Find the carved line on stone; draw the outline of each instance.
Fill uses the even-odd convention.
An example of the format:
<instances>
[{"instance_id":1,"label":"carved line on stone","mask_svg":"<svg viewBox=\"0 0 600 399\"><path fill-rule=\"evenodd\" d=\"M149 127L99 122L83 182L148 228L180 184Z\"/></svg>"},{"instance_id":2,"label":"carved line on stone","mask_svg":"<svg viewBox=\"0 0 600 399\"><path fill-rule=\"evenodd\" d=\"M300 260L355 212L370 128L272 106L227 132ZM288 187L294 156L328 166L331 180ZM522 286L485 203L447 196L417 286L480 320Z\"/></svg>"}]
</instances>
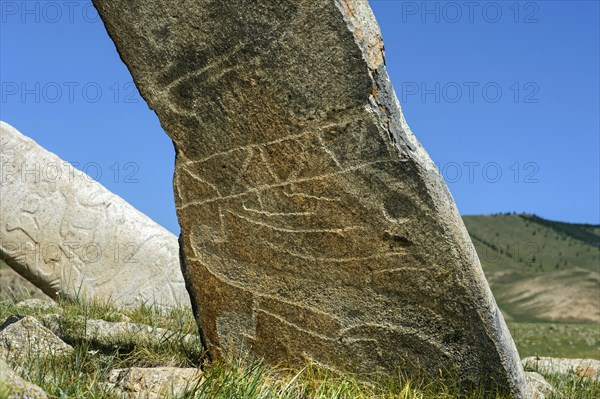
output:
<instances>
[{"instance_id":1,"label":"carved line on stone","mask_svg":"<svg viewBox=\"0 0 600 399\"><path fill-rule=\"evenodd\" d=\"M199 201L190 201L178 207L179 210L183 210L190 206L198 205L202 205L220 200L238 198L242 197L251 193L255 193L268 190L274 188L287 186L291 184L307 182L315 180L319 180L352 172L380 163L393 163L398 162L395 160L376 160L378 161L369 162L344 169L336 172L298 179L290 180L270 185L264 185L239 193L221 197L215 197Z\"/></svg>"},{"instance_id":2,"label":"carved line on stone","mask_svg":"<svg viewBox=\"0 0 600 399\"><path fill-rule=\"evenodd\" d=\"M329 229L297 229L299 230L285 228L274 226L264 222L247 217L230 210L225 211L229 213L250 223L258 225L277 231L292 233L333 233L340 234L348 231L361 230L366 230L366 228L362 226L350 226L341 228Z\"/></svg>"},{"instance_id":3,"label":"carved line on stone","mask_svg":"<svg viewBox=\"0 0 600 399\"><path fill-rule=\"evenodd\" d=\"M373 271L374 276L375 275L383 273L394 272L407 271L413 271L417 273L422 273L426 271L428 269L424 269L419 267L410 266L406 266L404 267L396 268L382 269Z\"/></svg>"},{"instance_id":4,"label":"carved line on stone","mask_svg":"<svg viewBox=\"0 0 600 399\"><path fill-rule=\"evenodd\" d=\"M361 323L340 329L340 336L345 339L352 338L352 335L348 335L353 330L365 327L367 328L382 329L394 333L398 333L404 335L409 335L417 337L420 340L435 348L448 357L452 357L451 353L438 341L430 339L427 335L414 328L410 327L375 323Z\"/></svg>"},{"instance_id":5,"label":"carved line on stone","mask_svg":"<svg viewBox=\"0 0 600 399\"><path fill-rule=\"evenodd\" d=\"M234 183L239 183L242 178L247 171L250 164L254 156L254 152L253 149L249 149L242 165L239 169L239 171L235 179L234 178Z\"/></svg>"},{"instance_id":6,"label":"carved line on stone","mask_svg":"<svg viewBox=\"0 0 600 399\"><path fill-rule=\"evenodd\" d=\"M289 197L300 196L300 197L313 199L321 201L337 202L341 202L341 198L335 198L321 197L303 193L292 192L292 193L283 192L283 194Z\"/></svg>"},{"instance_id":7,"label":"carved line on stone","mask_svg":"<svg viewBox=\"0 0 600 399\"><path fill-rule=\"evenodd\" d=\"M217 186L205 180L199 176L199 175L188 168L188 164L184 164L182 167L191 177L200 182L207 185L216 192L219 197L221 197L221 194Z\"/></svg>"},{"instance_id":8,"label":"carved line on stone","mask_svg":"<svg viewBox=\"0 0 600 399\"><path fill-rule=\"evenodd\" d=\"M268 158L268 155L266 155L264 150L264 146L259 147L260 155L260 156L264 163L266 167L268 172L274 180L278 182L280 181L279 177L275 174L271 167L271 164Z\"/></svg>"},{"instance_id":9,"label":"carved line on stone","mask_svg":"<svg viewBox=\"0 0 600 399\"><path fill-rule=\"evenodd\" d=\"M260 149L271 145L276 144L287 141L305 138L318 133L313 130L308 130L301 133L287 136L274 140L266 142L260 143L255 143L237 147L225 151L214 153L207 157L200 160L187 160L184 165L193 165L205 162L219 156L228 155L232 153L244 150L252 149L256 148Z\"/></svg>"},{"instance_id":10,"label":"carved line on stone","mask_svg":"<svg viewBox=\"0 0 600 399\"><path fill-rule=\"evenodd\" d=\"M168 84L162 89L158 90L158 94L162 95L186 80L194 77L198 77L205 73L211 69L216 68L220 71L227 71L235 69L233 67L226 69L221 67L221 66L240 51L255 44L252 40L249 42L241 43L236 46L228 53L221 56L221 58L217 59L203 68L192 71L179 77ZM264 34L267 35L274 32L280 28L280 24L276 26ZM211 76L211 81L216 81L225 73L221 73L214 78ZM169 65L173 65L172 61Z\"/></svg>"},{"instance_id":11,"label":"carved line on stone","mask_svg":"<svg viewBox=\"0 0 600 399\"><path fill-rule=\"evenodd\" d=\"M338 110L332 110L333 113L340 116L340 121L330 121L333 117L328 114L320 118L309 123L306 130L300 133L290 135L273 140L260 143L253 143L237 147L224 151L214 153L200 160L189 160L188 158L181 164L188 165L192 165L205 162L216 157L227 155L241 150L257 148L261 149L271 145L293 140L307 138L313 135L320 136L325 130L340 126L344 126L350 123L361 119L360 112L356 112L357 106L351 106L347 108ZM180 112L173 111L198 120L194 114L187 111L187 109ZM180 152L180 156L184 153Z\"/></svg>"},{"instance_id":12,"label":"carved line on stone","mask_svg":"<svg viewBox=\"0 0 600 399\"><path fill-rule=\"evenodd\" d=\"M270 217L285 216L308 216L313 215L316 213L314 212L270 212L262 210L258 210L251 208L246 207L245 203L242 208L246 211L263 215Z\"/></svg>"},{"instance_id":13,"label":"carved line on stone","mask_svg":"<svg viewBox=\"0 0 600 399\"><path fill-rule=\"evenodd\" d=\"M326 316L331 319L335 320L342 324L342 320L338 317L337 317L318 308L310 306L303 305L299 303L285 300L285 299L266 294L256 294L257 300L264 299L273 300L278 302L302 309L307 310L314 313L319 314Z\"/></svg>"},{"instance_id":14,"label":"carved line on stone","mask_svg":"<svg viewBox=\"0 0 600 399\"><path fill-rule=\"evenodd\" d=\"M324 142L321 134L317 135L317 139L321 145L322 149L327 153L334 162L339 169L342 170L343 168L341 164L335 155Z\"/></svg>"},{"instance_id":15,"label":"carved line on stone","mask_svg":"<svg viewBox=\"0 0 600 399\"><path fill-rule=\"evenodd\" d=\"M337 338L328 337L311 330L307 330L285 319L279 315L267 311L263 309L255 309L255 312L259 313L263 313L281 322L282 323L292 327L294 329L330 342L336 342Z\"/></svg>"},{"instance_id":16,"label":"carved line on stone","mask_svg":"<svg viewBox=\"0 0 600 399\"><path fill-rule=\"evenodd\" d=\"M452 357L450 352L439 342L431 339L425 334L414 328L410 327L401 327L375 323L361 323L340 329L338 333L332 337L328 337L311 330L306 329L285 319L281 315L273 313L261 308L255 308L254 312L259 313L263 313L299 331L329 342L338 342L339 338L345 341L360 342L373 342L379 346L379 341L371 338L354 337L351 331L365 327L371 329L379 329L398 334L414 336L421 341L433 347L448 357ZM327 316L336 319L334 316L324 312L320 312ZM293 306L298 306L297 304L289 303Z\"/></svg>"},{"instance_id":17,"label":"carved line on stone","mask_svg":"<svg viewBox=\"0 0 600 399\"><path fill-rule=\"evenodd\" d=\"M380 259L397 256L403 256L407 253L403 252L388 252L382 253L361 257L335 258L314 257L297 253L285 248L280 247L275 244L268 242L263 242L268 246L277 251L286 253L294 257L306 260L318 262L340 263L344 263L357 262L369 260ZM424 270L419 269L420 273Z\"/></svg>"},{"instance_id":18,"label":"carved line on stone","mask_svg":"<svg viewBox=\"0 0 600 399\"><path fill-rule=\"evenodd\" d=\"M220 205L218 209L219 215L219 223L221 230L221 237L223 237L222 241L227 241L227 235L226 231L227 231L226 227L225 212L223 208L224 207Z\"/></svg>"},{"instance_id":19,"label":"carved line on stone","mask_svg":"<svg viewBox=\"0 0 600 399\"><path fill-rule=\"evenodd\" d=\"M253 298L256 294L256 293L224 275L212 269L209 265L210 261L205 261L202 256L196 257L188 257L188 260L193 261L200 263L203 268L215 278L221 282L225 284L233 287L247 293L250 293ZM222 257L215 255L219 260L224 261Z\"/></svg>"}]
</instances>

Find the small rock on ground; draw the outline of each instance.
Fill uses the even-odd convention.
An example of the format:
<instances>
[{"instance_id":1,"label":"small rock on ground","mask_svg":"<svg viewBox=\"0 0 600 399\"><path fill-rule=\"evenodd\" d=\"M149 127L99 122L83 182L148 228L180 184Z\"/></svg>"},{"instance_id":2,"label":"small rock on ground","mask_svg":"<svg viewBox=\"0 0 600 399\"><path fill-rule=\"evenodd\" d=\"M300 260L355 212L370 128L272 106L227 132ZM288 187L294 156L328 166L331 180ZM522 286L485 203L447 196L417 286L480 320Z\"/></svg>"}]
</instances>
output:
<instances>
[{"instance_id":1,"label":"small rock on ground","mask_svg":"<svg viewBox=\"0 0 600 399\"><path fill-rule=\"evenodd\" d=\"M593 359L573 359L563 358L541 357L528 357L521 360L524 367L546 374L554 374L569 375L580 378L600 381L600 361Z\"/></svg>"},{"instance_id":2,"label":"small rock on ground","mask_svg":"<svg viewBox=\"0 0 600 399\"><path fill-rule=\"evenodd\" d=\"M61 355L70 353L75 349L64 342L51 331L45 327L32 316L9 316L0 326L0 356L7 359L18 358L25 359L29 356L34 356Z\"/></svg>"},{"instance_id":3,"label":"small rock on ground","mask_svg":"<svg viewBox=\"0 0 600 399\"><path fill-rule=\"evenodd\" d=\"M49 298L45 299L35 298L29 298L31 299L22 300L16 304L17 307L26 308L34 310L41 310L43 311L52 309L58 307L58 304L53 300Z\"/></svg>"},{"instance_id":4,"label":"small rock on ground","mask_svg":"<svg viewBox=\"0 0 600 399\"><path fill-rule=\"evenodd\" d=\"M36 385L26 381L19 376L4 360L0 359L0 384L3 388L8 390L8 399L46 399L48 398L46 394L41 388Z\"/></svg>"},{"instance_id":5,"label":"small rock on ground","mask_svg":"<svg viewBox=\"0 0 600 399\"><path fill-rule=\"evenodd\" d=\"M114 390L117 394L119 398L128 399L155 399L180 395L187 390L192 390L201 380L201 371L194 368L176 368L170 367L148 368L135 368L115 369L110 372L107 383L104 384L107 389Z\"/></svg>"},{"instance_id":6,"label":"small rock on ground","mask_svg":"<svg viewBox=\"0 0 600 399\"><path fill-rule=\"evenodd\" d=\"M527 387L528 391L529 399L545 399L552 398L555 392L552 386L547 382L543 376L535 372L526 372L525 375L527 382Z\"/></svg>"},{"instance_id":7,"label":"small rock on ground","mask_svg":"<svg viewBox=\"0 0 600 399\"><path fill-rule=\"evenodd\" d=\"M198 335L188 334L184 335L173 331L161 328L156 328L143 324L127 322L110 322L103 320L92 319L88 320L81 318L81 323L85 323L85 336L77 336L69 335L63 327L63 318L57 314L51 314L43 317L42 321L46 327L62 338L68 341L73 341L83 339L89 342L95 347L108 348L119 348L123 349L130 348L140 343L144 343L152 345L158 345L170 342L180 342L191 347L201 347L201 343Z\"/></svg>"}]
</instances>

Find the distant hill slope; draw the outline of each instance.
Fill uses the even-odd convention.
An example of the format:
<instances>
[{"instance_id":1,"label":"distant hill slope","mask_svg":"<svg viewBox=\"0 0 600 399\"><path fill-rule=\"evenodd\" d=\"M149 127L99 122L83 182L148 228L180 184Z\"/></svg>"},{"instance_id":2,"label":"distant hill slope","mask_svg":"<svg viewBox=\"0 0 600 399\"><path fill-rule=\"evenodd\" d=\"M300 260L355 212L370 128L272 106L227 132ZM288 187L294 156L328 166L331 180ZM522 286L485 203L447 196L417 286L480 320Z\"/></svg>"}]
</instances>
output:
<instances>
[{"instance_id":1,"label":"distant hill slope","mask_svg":"<svg viewBox=\"0 0 600 399\"><path fill-rule=\"evenodd\" d=\"M484 216L464 216L463 219L474 243L485 273L499 306L508 320L525 322L540 321L583 322L600 322L600 225L576 224L551 221L530 214L501 214Z\"/></svg>"}]
</instances>

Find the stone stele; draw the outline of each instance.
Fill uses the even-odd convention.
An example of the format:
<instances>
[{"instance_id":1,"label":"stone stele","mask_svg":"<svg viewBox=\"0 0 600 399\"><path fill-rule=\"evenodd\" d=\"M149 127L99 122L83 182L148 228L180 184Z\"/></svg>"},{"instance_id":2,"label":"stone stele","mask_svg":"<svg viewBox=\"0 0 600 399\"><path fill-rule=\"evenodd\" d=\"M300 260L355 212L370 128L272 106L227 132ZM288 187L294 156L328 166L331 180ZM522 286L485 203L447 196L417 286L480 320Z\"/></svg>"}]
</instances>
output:
<instances>
[{"instance_id":1,"label":"stone stele","mask_svg":"<svg viewBox=\"0 0 600 399\"><path fill-rule=\"evenodd\" d=\"M0 121L0 258L20 274L52 297L59 295L72 299L112 301L118 306L127 307L145 304L171 307L176 305L191 306L180 267L177 237L159 225L85 174L46 150L8 124Z\"/></svg>"},{"instance_id":2,"label":"stone stele","mask_svg":"<svg viewBox=\"0 0 600 399\"><path fill-rule=\"evenodd\" d=\"M176 145L175 197L182 234L183 270L206 347L213 358L243 346L271 361L303 364L308 360L336 370L358 373L396 372L422 373L439 376L439 370L453 370L463 382L490 385L492 380L518 397L523 396L524 377L516 349L486 281L467 232L442 177L405 122L385 67L383 45L378 25L366 0L228 0L181 1L153 0L93 0L102 20L141 92Z\"/></svg>"}]
</instances>

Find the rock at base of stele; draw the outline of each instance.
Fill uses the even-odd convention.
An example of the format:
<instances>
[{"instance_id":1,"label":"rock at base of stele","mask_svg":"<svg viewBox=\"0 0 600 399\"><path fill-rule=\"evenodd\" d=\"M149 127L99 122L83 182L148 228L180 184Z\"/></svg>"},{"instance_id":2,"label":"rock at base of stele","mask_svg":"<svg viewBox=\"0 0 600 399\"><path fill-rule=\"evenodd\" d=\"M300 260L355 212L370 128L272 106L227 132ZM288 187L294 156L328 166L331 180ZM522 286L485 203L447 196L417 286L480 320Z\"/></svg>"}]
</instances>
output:
<instances>
[{"instance_id":1,"label":"rock at base of stele","mask_svg":"<svg viewBox=\"0 0 600 399\"><path fill-rule=\"evenodd\" d=\"M563 358L541 357L527 357L522 360L523 366L527 369L531 369L544 374L557 374L585 379L600 381L600 361L593 359L577 359Z\"/></svg>"},{"instance_id":2,"label":"rock at base of stele","mask_svg":"<svg viewBox=\"0 0 600 399\"><path fill-rule=\"evenodd\" d=\"M66 343L32 316L9 316L0 326L0 356L8 360L13 359L26 359L31 356L39 357L67 355L74 351L73 347Z\"/></svg>"},{"instance_id":3,"label":"rock at base of stele","mask_svg":"<svg viewBox=\"0 0 600 399\"><path fill-rule=\"evenodd\" d=\"M547 382L543 376L538 373L534 372L526 372L525 376L527 384L527 390L529 395L529 399L548 399L552 398L555 392L553 387Z\"/></svg>"},{"instance_id":4,"label":"rock at base of stele","mask_svg":"<svg viewBox=\"0 0 600 399\"><path fill-rule=\"evenodd\" d=\"M105 388L116 393L119 398L128 399L156 399L181 395L183 393L192 391L201 381L202 374L198 369L192 368L159 367L155 368L142 368L135 367L124 369L115 369L110 372L106 383L104 383Z\"/></svg>"},{"instance_id":5,"label":"rock at base of stele","mask_svg":"<svg viewBox=\"0 0 600 399\"><path fill-rule=\"evenodd\" d=\"M46 394L41 388L36 385L26 381L17 374L4 360L0 359L0 395L5 394L7 399L46 399L48 398Z\"/></svg>"}]
</instances>

